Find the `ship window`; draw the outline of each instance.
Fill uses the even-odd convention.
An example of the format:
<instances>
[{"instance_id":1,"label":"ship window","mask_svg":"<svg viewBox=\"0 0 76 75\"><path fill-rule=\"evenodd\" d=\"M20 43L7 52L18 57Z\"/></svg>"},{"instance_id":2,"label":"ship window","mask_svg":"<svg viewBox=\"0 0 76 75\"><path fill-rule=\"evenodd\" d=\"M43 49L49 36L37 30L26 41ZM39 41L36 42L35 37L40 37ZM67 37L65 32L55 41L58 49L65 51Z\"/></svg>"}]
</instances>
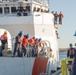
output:
<instances>
[{"instance_id":1,"label":"ship window","mask_svg":"<svg viewBox=\"0 0 76 75\"><path fill-rule=\"evenodd\" d=\"M43 9L41 9L41 12L43 12Z\"/></svg>"},{"instance_id":2,"label":"ship window","mask_svg":"<svg viewBox=\"0 0 76 75\"><path fill-rule=\"evenodd\" d=\"M14 13L16 12L16 7L11 7L11 12Z\"/></svg>"},{"instance_id":3,"label":"ship window","mask_svg":"<svg viewBox=\"0 0 76 75\"><path fill-rule=\"evenodd\" d=\"M30 6L26 6L26 8L30 13Z\"/></svg>"},{"instance_id":4,"label":"ship window","mask_svg":"<svg viewBox=\"0 0 76 75\"><path fill-rule=\"evenodd\" d=\"M0 8L0 14L2 14L2 8Z\"/></svg>"},{"instance_id":5,"label":"ship window","mask_svg":"<svg viewBox=\"0 0 76 75\"><path fill-rule=\"evenodd\" d=\"M37 12L41 11L40 10L40 8L37 8Z\"/></svg>"},{"instance_id":6,"label":"ship window","mask_svg":"<svg viewBox=\"0 0 76 75\"><path fill-rule=\"evenodd\" d=\"M36 7L34 7L33 11L36 11Z\"/></svg>"},{"instance_id":7,"label":"ship window","mask_svg":"<svg viewBox=\"0 0 76 75\"><path fill-rule=\"evenodd\" d=\"M5 14L9 14L9 7L4 7L4 12Z\"/></svg>"},{"instance_id":8,"label":"ship window","mask_svg":"<svg viewBox=\"0 0 76 75\"><path fill-rule=\"evenodd\" d=\"M18 8L21 13L23 10L23 6L19 6Z\"/></svg>"}]
</instances>

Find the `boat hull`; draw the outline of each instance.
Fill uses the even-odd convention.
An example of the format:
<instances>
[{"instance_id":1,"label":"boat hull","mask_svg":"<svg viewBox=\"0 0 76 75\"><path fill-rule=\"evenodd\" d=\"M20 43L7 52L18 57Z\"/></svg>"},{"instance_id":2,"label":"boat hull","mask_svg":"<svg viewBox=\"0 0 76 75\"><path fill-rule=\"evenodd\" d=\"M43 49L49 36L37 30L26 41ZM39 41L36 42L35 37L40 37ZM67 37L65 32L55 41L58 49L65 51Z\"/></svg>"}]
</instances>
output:
<instances>
[{"instance_id":1,"label":"boat hull","mask_svg":"<svg viewBox=\"0 0 76 75\"><path fill-rule=\"evenodd\" d=\"M50 75L51 74L51 68L50 67L52 66L50 64L52 64L50 63L50 58L5 58L5 57L2 57L0 59L1 62L0 62L0 73L1 75L40 75L40 73L46 73L46 74L48 73L48 75ZM49 63L50 63L50 64Z\"/></svg>"}]
</instances>

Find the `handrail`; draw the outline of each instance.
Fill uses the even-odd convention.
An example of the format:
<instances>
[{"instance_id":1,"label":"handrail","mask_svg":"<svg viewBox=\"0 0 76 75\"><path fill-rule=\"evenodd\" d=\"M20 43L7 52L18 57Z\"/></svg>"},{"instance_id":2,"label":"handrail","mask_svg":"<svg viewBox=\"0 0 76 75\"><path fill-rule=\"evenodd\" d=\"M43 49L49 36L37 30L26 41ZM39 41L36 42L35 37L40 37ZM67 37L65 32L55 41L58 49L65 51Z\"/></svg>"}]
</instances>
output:
<instances>
[{"instance_id":1,"label":"handrail","mask_svg":"<svg viewBox=\"0 0 76 75\"><path fill-rule=\"evenodd\" d=\"M68 75L68 70L67 65L67 61L73 61L73 59L71 58L66 58L62 60L61 63L61 67L62 75Z\"/></svg>"}]
</instances>

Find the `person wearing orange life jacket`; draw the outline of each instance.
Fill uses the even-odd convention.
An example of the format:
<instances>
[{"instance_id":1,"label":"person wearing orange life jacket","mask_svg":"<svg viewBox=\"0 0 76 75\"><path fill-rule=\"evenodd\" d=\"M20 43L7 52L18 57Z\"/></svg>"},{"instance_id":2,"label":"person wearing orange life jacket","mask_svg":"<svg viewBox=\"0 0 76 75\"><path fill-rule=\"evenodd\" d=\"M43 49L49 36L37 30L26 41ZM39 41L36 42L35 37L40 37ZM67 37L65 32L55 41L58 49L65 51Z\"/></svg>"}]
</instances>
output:
<instances>
[{"instance_id":1,"label":"person wearing orange life jacket","mask_svg":"<svg viewBox=\"0 0 76 75\"><path fill-rule=\"evenodd\" d=\"M62 18L64 17L61 11L60 12L59 16L58 14L59 20L59 24L62 24Z\"/></svg>"},{"instance_id":2,"label":"person wearing orange life jacket","mask_svg":"<svg viewBox=\"0 0 76 75\"><path fill-rule=\"evenodd\" d=\"M32 37L29 41L31 45L34 45L35 43L35 37Z\"/></svg>"},{"instance_id":3,"label":"person wearing orange life jacket","mask_svg":"<svg viewBox=\"0 0 76 75\"><path fill-rule=\"evenodd\" d=\"M38 42L39 47L41 44L41 40L43 39L40 38L39 37Z\"/></svg>"},{"instance_id":4,"label":"person wearing orange life jacket","mask_svg":"<svg viewBox=\"0 0 76 75\"><path fill-rule=\"evenodd\" d=\"M38 38L36 38L35 41L35 43L32 48L32 57L37 57L38 55Z\"/></svg>"},{"instance_id":5,"label":"person wearing orange life jacket","mask_svg":"<svg viewBox=\"0 0 76 75\"><path fill-rule=\"evenodd\" d=\"M15 38L15 43L13 56L17 53L18 58L19 57L22 57L21 48L22 50L22 38L23 32L21 30L19 33Z\"/></svg>"},{"instance_id":6,"label":"person wearing orange life jacket","mask_svg":"<svg viewBox=\"0 0 76 75\"><path fill-rule=\"evenodd\" d=\"M2 51L1 49L2 52L5 48L5 44L7 44L8 43L7 38L8 40L7 31L4 31L4 32L3 36L2 34L0 38L2 45L2 49L1 47Z\"/></svg>"},{"instance_id":7,"label":"person wearing orange life jacket","mask_svg":"<svg viewBox=\"0 0 76 75\"><path fill-rule=\"evenodd\" d=\"M67 57L72 58L74 58L75 51L75 47L74 49L72 43L69 44L70 48L69 49L68 48ZM72 72L70 67L69 70L69 74L72 75ZM71 65L72 65L72 61L68 61L68 64Z\"/></svg>"},{"instance_id":8,"label":"person wearing orange life jacket","mask_svg":"<svg viewBox=\"0 0 76 75\"><path fill-rule=\"evenodd\" d=\"M22 56L24 52L24 56L25 56L27 52L26 48L28 44L28 38L29 38L28 34L26 35L24 35L24 37L22 41Z\"/></svg>"},{"instance_id":9,"label":"person wearing orange life jacket","mask_svg":"<svg viewBox=\"0 0 76 75\"><path fill-rule=\"evenodd\" d=\"M69 46L70 46L69 50L68 48L67 57L73 58L74 56L75 49L71 46L73 46L70 42Z\"/></svg>"}]
</instances>

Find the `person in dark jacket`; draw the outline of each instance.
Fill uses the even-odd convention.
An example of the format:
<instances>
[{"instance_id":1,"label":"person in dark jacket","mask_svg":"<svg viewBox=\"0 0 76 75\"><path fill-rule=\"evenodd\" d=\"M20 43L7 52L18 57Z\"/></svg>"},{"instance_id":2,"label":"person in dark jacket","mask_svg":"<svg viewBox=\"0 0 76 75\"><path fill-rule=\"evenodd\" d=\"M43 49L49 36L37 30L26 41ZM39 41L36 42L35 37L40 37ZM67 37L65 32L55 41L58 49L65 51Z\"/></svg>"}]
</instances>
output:
<instances>
[{"instance_id":1,"label":"person in dark jacket","mask_svg":"<svg viewBox=\"0 0 76 75\"><path fill-rule=\"evenodd\" d=\"M72 58L74 58L75 52L75 47L74 49L72 43L69 44L70 48L68 49L67 56L67 57ZM69 74L71 75L72 74L71 67L69 70ZM68 64L71 65L72 65L72 61L68 61Z\"/></svg>"},{"instance_id":2,"label":"person in dark jacket","mask_svg":"<svg viewBox=\"0 0 76 75\"><path fill-rule=\"evenodd\" d=\"M16 36L15 40L14 51L13 56L17 53L18 58L19 57L23 56L21 54L22 42L22 38L23 32L21 30L19 34L17 35L19 36Z\"/></svg>"},{"instance_id":3,"label":"person in dark jacket","mask_svg":"<svg viewBox=\"0 0 76 75\"><path fill-rule=\"evenodd\" d=\"M69 46L70 46L69 50L68 48L67 57L71 58L75 57L74 56L75 47L74 49L73 46L70 42Z\"/></svg>"},{"instance_id":4,"label":"person in dark jacket","mask_svg":"<svg viewBox=\"0 0 76 75\"><path fill-rule=\"evenodd\" d=\"M76 75L76 49L75 51L72 63L71 72L72 70L72 75Z\"/></svg>"}]
</instances>

